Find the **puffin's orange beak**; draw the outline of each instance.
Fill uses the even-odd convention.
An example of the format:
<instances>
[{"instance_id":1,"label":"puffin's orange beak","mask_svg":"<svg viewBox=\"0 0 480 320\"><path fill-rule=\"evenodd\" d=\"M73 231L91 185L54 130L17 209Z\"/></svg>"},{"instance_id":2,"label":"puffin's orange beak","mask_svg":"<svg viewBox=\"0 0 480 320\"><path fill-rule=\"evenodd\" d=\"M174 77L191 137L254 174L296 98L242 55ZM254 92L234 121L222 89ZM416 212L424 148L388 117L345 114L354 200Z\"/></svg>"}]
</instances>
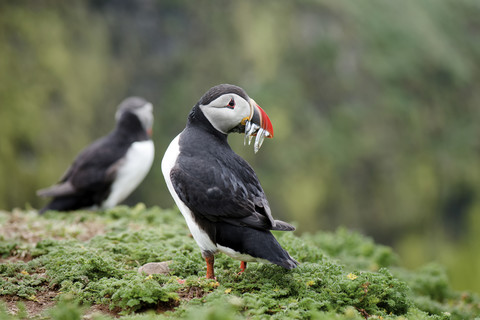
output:
<instances>
[{"instance_id":1,"label":"puffin's orange beak","mask_svg":"<svg viewBox=\"0 0 480 320\"><path fill-rule=\"evenodd\" d=\"M259 105L255 103L254 108L253 116L252 117L251 122L255 123L265 130L268 134L264 135L269 138L273 138L274 135L273 130L273 126L267 114Z\"/></svg>"},{"instance_id":2,"label":"puffin's orange beak","mask_svg":"<svg viewBox=\"0 0 480 320\"><path fill-rule=\"evenodd\" d=\"M245 139L244 143L246 144L248 138L249 145L254 135L256 137L254 147L255 154L259 150L262 144L265 137L273 138L273 127L271 122L268 116L264 110L252 99L250 99L250 107L251 111L250 116L245 118L242 122L245 126Z\"/></svg>"},{"instance_id":3,"label":"puffin's orange beak","mask_svg":"<svg viewBox=\"0 0 480 320\"><path fill-rule=\"evenodd\" d=\"M255 124L261 128L266 131L265 136L270 137L268 138L273 138L273 126L267 114L254 100L250 98L251 114L249 119L248 119L251 123ZM256 135L257 130L256 132L255 133L251 135Z\"/></svg>"}]
</instances>

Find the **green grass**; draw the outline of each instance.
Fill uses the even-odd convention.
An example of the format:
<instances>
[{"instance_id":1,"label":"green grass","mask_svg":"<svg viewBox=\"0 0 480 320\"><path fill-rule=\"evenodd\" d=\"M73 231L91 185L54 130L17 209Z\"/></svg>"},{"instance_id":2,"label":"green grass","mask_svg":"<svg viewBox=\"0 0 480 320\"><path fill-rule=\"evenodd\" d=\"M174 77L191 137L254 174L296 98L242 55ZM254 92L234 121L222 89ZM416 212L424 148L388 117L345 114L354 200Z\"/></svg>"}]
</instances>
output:
<instances>
[{"instance_id":1,"label":"green grass","mask_svg":"<svg viewBox=\"0 0 480 320\"><path fill-rule=\"evenodd\" d=\"M445 271L440 265L428 265L416 271L408 271L397 266L400 258L388 247L375 244L371 239L344 229L297 236L292 233L276 233L279 242L302 264L294 270L287 271L277 266L251 263L242 275L238 275L239 262L221 254L216 256L215 269L218 281L205 279L206 267L179 211L149 208L139 205L133 208L119 207L103 212L80 211L69 213L50 212L40 217L33 211L0 212L0 302L0 319L21 319L27 317L42 319L80 319L85 313L94 318L105 319L115 315L127 319L154 319L173 318L196 319L365 319L472 319L480 313L480 298L474 294L454 292L451 288ZM147 262L171 261L169 275L147 276L136 271ZM179 284L178 279L186 280L184 284Z\"/></svg>"}]
</instances>

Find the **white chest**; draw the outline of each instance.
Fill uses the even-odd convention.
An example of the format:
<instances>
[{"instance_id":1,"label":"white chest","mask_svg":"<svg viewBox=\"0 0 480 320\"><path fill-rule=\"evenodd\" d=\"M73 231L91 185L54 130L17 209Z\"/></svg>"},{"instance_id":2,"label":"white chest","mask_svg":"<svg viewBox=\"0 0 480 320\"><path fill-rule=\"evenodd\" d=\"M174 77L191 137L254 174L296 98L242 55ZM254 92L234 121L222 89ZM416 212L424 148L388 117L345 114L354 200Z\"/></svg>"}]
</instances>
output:
<instances>
[{"instance_id":1,"label":"white chest","mask_svg":"<svg viewBox=\"0 0 480 320\"><path fill-rule=\"evenodd\" d=\"M134 191L143 180L149 171L152 165L154 157L154 145L152 140L134 142L129 149L121 163L117 172L116 178L111 187L111 191L109 196L102 204L102 208L109 208L113 207L122 201Z\"/></svg>"},{"instance_id":2,"label":"white chest","mask_svg":"<svg viewBox=\"0 0 480 320\"><path fill-rule=\"evenodd\" d=\"M178 156L180 152L179 147L179 140L180 134L169 145L162 160L162 171L168 188L175 202L185 219L192 235L203 252L204 251L217 252L217 247L210 239L206 233L198 226L194 219L192 212L178 196L174 188L170 177L170 173L176 162Z\"/></svg>"}]
</instances>

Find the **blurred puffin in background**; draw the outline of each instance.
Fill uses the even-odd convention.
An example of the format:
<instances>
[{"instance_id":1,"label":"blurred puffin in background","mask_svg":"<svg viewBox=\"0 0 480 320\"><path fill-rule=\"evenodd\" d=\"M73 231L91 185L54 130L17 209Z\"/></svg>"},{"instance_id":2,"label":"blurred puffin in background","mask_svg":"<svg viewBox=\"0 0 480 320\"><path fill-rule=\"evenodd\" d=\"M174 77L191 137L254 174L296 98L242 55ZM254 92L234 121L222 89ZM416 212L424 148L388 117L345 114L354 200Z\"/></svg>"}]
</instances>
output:
<instances>
[{"instance_id":1,"label":"blurred puffin in background","mask_svg":"<svg viewBox=\"0 0 480 320\"><path fill-rule=\"evenodd\" d=\"M255 136L254 151L258 151L265 137L273 137L273 127L268 116L242 88L227 84L221 84L209 89L193 108L189 115L185 129L171 142L162 160L162 171L171 195L182 213L193 236L200 248L207 265L206 277L214 279L214 254L221 251L233 258L241 261L240 272L245 270L247 262L270 262L288 269L294 269L298 263L280 245L269 230L294 231L294 227L287 223L273 218L266 196L254 171L248 163L231 149L227 141L228 134L234 132L245 133L245 139L250 141Z\"/></svg>"},{"instance_id":2,"label":"blurred puffin in background","mask_svg":"<svg viewBox=\"0 0 480 320\"><path fill-rule=\"evenodd\" d=\"M83 208L110 208L115 206L131 194L143 180L151 168L154 157L154 145L151 139L153 120L153 107L151 103L140 97L130 97L121 102L115 115L116 121L116 127L110 134L95 141L81 152L57 184L45 189L39 190L36 194L42 197L54 197L39 213L43 213L48 210L67 211Z\"/></svg>"}]
</instances>

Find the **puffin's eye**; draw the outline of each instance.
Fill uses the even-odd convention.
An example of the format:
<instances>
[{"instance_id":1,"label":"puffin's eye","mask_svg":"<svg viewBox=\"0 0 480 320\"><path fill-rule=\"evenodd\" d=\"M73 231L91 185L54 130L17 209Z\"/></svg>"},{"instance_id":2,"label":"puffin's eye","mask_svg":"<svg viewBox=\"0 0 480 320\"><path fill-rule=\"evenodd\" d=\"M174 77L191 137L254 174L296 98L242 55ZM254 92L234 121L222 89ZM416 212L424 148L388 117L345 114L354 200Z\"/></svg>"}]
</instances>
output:
<instances>
[{"instance_id":1,"label":"puffin's eye","mask_svg":"<svg viewBox=\"0 0 480 320\"><path fill-rule=\"evenodd\" d=\"M232 98L228 104L227 108L228 107L232 109L235 107L235 102L233 98Z\"/></svg>"}]
</instances>

